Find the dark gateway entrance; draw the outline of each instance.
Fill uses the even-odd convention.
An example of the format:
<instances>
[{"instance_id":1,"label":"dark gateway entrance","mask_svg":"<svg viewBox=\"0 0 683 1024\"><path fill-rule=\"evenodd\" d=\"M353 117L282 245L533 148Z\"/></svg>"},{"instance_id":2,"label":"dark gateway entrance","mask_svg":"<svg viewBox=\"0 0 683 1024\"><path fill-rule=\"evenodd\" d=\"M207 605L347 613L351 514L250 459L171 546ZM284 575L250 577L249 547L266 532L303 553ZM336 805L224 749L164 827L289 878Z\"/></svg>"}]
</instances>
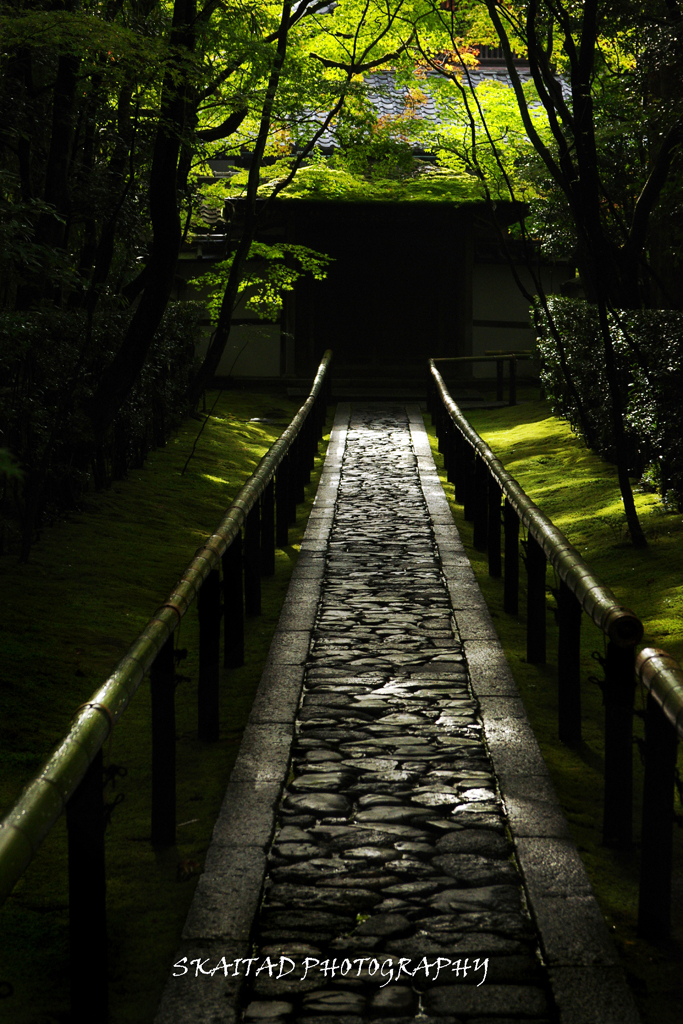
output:
<instances>
[{"instance_id":1,"label":"dark gateway entrance","mask_svg":"<svg viewBox=\"0 0 683 1024\"><path fill-rule=\"evenodd\" d=\"M334 258L323 281L304 277L285 295L280 323L266 323L241 306L234 317L231 338L217 376L229 375L237 362L236 377L273 376L304 379L314 373L326 348L334 350L335 378L413 383L424 378L428 357L481 355L487 350L520 351L534 343L527 303L516 285L505 255L506 246L528 290L535 290L517 241L509 237L502 243L508 227L526 214L524 203L497 202L494 215L484 203L345 201L279 198L264 210L257 237L264 242L284 241L309 247ZM222 254L225 236L209 235L201 242L202 257L188 251L184 258L187 276L198 273ZM548 293L556 290L569 271L566 265L554 268L539 261L536 266ZM235 203L233 243L240 230L240 203Z\"/></svg>"},{"instance_id":2,"label":"dark gateway entrance","mask_svg":"<svg viewBox=\"0 0 683 1024\"><path fill-rule=\"evenodd\" d=\"M411 203L402 204L289 201L279 205L286 218L285 238L335 257L325 281L301 280L285 309L285 329L294 339L294 373L306 374L329 346L335 351L335 372L351 376L410 375L417 370L423 374L427 356L467 354L471 351L473 207L450 207L445 204ZM291 350L287 362L291 366Z\"/></svg>"}]
</instances>

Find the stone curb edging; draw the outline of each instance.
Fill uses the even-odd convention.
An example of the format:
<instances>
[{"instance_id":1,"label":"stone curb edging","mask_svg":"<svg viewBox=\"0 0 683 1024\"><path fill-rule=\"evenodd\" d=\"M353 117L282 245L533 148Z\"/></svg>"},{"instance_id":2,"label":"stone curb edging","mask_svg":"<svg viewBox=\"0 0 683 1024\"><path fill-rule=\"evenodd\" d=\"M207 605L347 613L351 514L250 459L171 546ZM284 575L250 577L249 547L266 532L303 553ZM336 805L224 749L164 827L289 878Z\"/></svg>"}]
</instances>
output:
<instances>
[{"instance_id":1,"label":"stone curb edging","mask_svg":"<svg viewBox=\"0 0 683 1024\"><path fill-rule=\"evenodd\" d=\"M459 537L435 466L418 404L406 406L423 491L433 525L442 568L453 603L455 619L465 649L473 691L479 702L485 737L508 818L511 835L524 882L528 906L539 932L543 952L561 1024L640 1024L640 1018L603 917L551 783L546 766L528 720L494 626ZM462 601L463 590L471 587L480 597Z\"/></svg>"},{"instance_id":2,"label":"stone curb edging","mask_svg":"<svg viewBox=\"0 0 683 1024\"><path fill-rule=\"evenodd\" d=\"M274 830L276 812L288 774L294 728L303 682L304 668L317 611L323 575L326 543L332 524L351 409L349 403L338 405L318 489L258 690L214 830L211 843L182 934L182 944L173 962L210 958L214 965L224 954L228 961L249 956L251 928L260 904L266 869L266 855ZM225 978L221 971L212 977L194 977L194 966L187 975L168 978L154 1024L229 1024L236 1019L236 1008L244 977Z\"/></svg>"}]
</instances>

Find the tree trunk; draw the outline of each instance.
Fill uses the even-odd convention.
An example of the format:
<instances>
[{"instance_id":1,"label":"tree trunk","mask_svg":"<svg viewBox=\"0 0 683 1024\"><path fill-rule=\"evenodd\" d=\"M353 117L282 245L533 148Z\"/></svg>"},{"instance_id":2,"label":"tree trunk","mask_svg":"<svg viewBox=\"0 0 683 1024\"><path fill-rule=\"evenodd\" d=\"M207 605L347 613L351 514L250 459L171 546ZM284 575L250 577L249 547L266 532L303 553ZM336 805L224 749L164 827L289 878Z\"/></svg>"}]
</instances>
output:
<instances>
[{"instance_id":1,"label":"tree trunk","mask_svg":"<svg viewBox=\"0 0 683 1024\"><path fill-rule=\"evenodd\" d=\"M220 311L217 325L208 350L202 365L187 389L186 400L190 407L194 407L218 368L230 334L232 314L235 306L243 271L255 233L257 221L256 201L260 171L272 118L272 114L287 48L289 22L292 0L284 0L277 40L277 46L262 111L258 135L250 167L247 190L245 219L241 237L234 256Z\"/></svg>"},{"instance_id":2,"label":"tree trunk","mask_svg":"<svg viewBox=\"0 0 683 1024\"><path fill-rule=\"evenodd\" d=\"M183 82L187 81L185 64L195 45L196 0L175 0L170 52L177 54L171 70L166 76L150 177L150 209L153 232L153 244L146 270L144 291L121 346L103 376L89 410L96 438L100 441L130 392L144 365L154 336L159 326L172 291L180 245L181 231L176 188L176 177L181 135L185 124L187 85L176 86L174 80L178 74Z\"/></svg>"},{"instance_id":3,"label":"tree trunk","mask_svg":"<svg viewBox=\"0 0 683 1024\"><path fill-rule=\"evenodd\" d=\"M70 204L69 169L74 133L74 114L80 59L72 54L63 54L59 56L53 98L52 124L48 156L45 170L44 201L54 206L54 213L44 212L39 217L34 236L35 243L59 249L63 248L66 240L63 219L68 215ZM16 305L18 309L26 309L36 304L46 292L46 283L19 286L17 292Z\"/></svg>"},{"instance_id":4,"label":"tree trunk","mask_svg":"<svg viewBox=\"0 0 683 1024\"><path fill-rule=\"evenodd\" d=\"M639 520L633 496L626 458L625 432L616 359L612 343L605 302L601 297L597 303L605 356L605 367L609 390L609 399L616 454L616 462L619 485L630 535L633 545L638 548L643 548L648 545Z\"/></svg>"}]
</instances>

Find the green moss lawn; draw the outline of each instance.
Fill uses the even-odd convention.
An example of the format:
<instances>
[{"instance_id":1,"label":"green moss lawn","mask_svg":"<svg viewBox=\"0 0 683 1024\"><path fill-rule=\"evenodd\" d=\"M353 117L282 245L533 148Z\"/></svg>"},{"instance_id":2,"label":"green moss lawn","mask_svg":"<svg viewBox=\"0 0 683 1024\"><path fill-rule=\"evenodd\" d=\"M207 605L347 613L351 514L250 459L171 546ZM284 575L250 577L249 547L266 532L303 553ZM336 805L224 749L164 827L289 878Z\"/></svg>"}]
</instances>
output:
<instances>
[{"instance_id":1,"label":"green moss lawn","mask_svg":"<svg viewBox=\"0 0 683 1024\"><path fill-rule=\"evenodd\" d=\"M8 556L0 561L4 607L0 637L0 813L4 814L67 728L76 708L91 697L177 581L196 550L221 519L229 503L300 405L284 396L230 391L222 394L183 477L180 473L202 424L190 418L164 448L151 453L145 466L103 492L91 495L81 512L44 530L27 566ZM194 607L182 621L176 645L190 651L178 670L187 678L177 689L178 836L175 848L156 852L149 843L150 741L149 686L145 680L114 732L110 761L124 770L108 800L122 796L107 832L108 899L111 1024L139 1024L151 1021L175 951L292 570L322 464L319 457L305 506L298 506L296 527L290 529L290 547L276 551L276 577L263 581L263 615L247 620L246 667L226 673L222 681L220 739L216 744L199 743L196 735L197 618ZM60 821L0 912L0 981L11 984L14 994L0 1003L0 1016L17 1024L54 1024L68 1020L66 828ZM278 419L281 426L250 421L255 417Z\"/></svg>"},{"instance_id":2,"label":"green moss lawn","mask_svg":"<svg viewBox=\"0 0 683 1024\"><path fill-rule=\"evenodd\" d=\"M603 636L584 615L582 625L583 743L573 749L560 743L557 732L556 671L557 632L551 611L548 615L548 665L527 665L526 651L524 575L521 571L520 616L509 616L502 610L502 582L489 577L486 555L473 550L471 524L465 523L461 507L454 504L454 487L444 481L442 457L434 453L460 531L491 612L561 802L609 926L612 931L647 1024L678 1023L683 996L680 943L683 939L683 890L676 900L674 939L656 944L642 942L636 935L641 766L635 750L637 808L634 820L635 846L629 851L610 850L601 845L604 743L602 698L598 685L587 678L603 676L593 653L604 654ZM655 495L635 487L636 503L649 544L646 550L636 551L629 542L614 467L592 454L563 421L552 416L549 403L532 399L512 408L467 411L468 419L536 503L566 535L620 601L634 610L645 623L644 645L663 647L683 662L683 515L666 510ZM683 836L676 828L676 871L683 875ZM549 589L558 585L549 569L547 601L549 609L556 605ZM635 700L639 711L645 705L639 692ZM638 719L635 730L642 735Z\"/></svg>"}]
</instances>

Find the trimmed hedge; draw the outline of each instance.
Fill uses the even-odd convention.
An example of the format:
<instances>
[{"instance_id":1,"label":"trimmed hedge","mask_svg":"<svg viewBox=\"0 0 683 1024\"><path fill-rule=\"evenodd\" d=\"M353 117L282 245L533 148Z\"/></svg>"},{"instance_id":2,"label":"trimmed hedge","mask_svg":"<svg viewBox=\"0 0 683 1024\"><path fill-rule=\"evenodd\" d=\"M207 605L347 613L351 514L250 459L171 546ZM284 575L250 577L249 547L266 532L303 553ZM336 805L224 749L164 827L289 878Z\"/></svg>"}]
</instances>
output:
<instances>
[{"instance_id":1,"label":"trimmed hedge","mask_svg":"<svg viewBox=\"0 0 683 1024\"><path fill-rule=\"evenodd\" d=\"M683 509L683 418L680 411L683 398L683 312L674 310L622 311L610 316L611 338L617 361L625 430L629 471L659 490L665 502ZM545 313L536 308L537 342L542 361L541 380L557 414L567 419L590 447L613 462L616 454L610 416L609 391L605 370L604 349L596 308L583 300L553 296L548 298L548 305L560 338L573 388L564 373L560 349L549 328Z\"/></svg>"},{"instance_id":2,"label":"trimmed hedge","mask_svg":"<svg viewBox=\"0 0 683 1024\"><path fill-rule=\"evenodd\" d=\"M21 478L0 475L0 553L21 538L22 551L25 555L41 522L76 507L93 480L97 487L124 476L131 467L141 464L150 448L163 445L183 413L183 398L194 363L194 342L203 308L198 302L169 303L142 372L102 445L94 449L90 423L83 410L94 393L103 370L112 359L132 315L131 311L98 313L89 326L85 313L78 311L41 310L0 315L0 447L9 450L23 470Z\"/></svg>"}]
</instances>

